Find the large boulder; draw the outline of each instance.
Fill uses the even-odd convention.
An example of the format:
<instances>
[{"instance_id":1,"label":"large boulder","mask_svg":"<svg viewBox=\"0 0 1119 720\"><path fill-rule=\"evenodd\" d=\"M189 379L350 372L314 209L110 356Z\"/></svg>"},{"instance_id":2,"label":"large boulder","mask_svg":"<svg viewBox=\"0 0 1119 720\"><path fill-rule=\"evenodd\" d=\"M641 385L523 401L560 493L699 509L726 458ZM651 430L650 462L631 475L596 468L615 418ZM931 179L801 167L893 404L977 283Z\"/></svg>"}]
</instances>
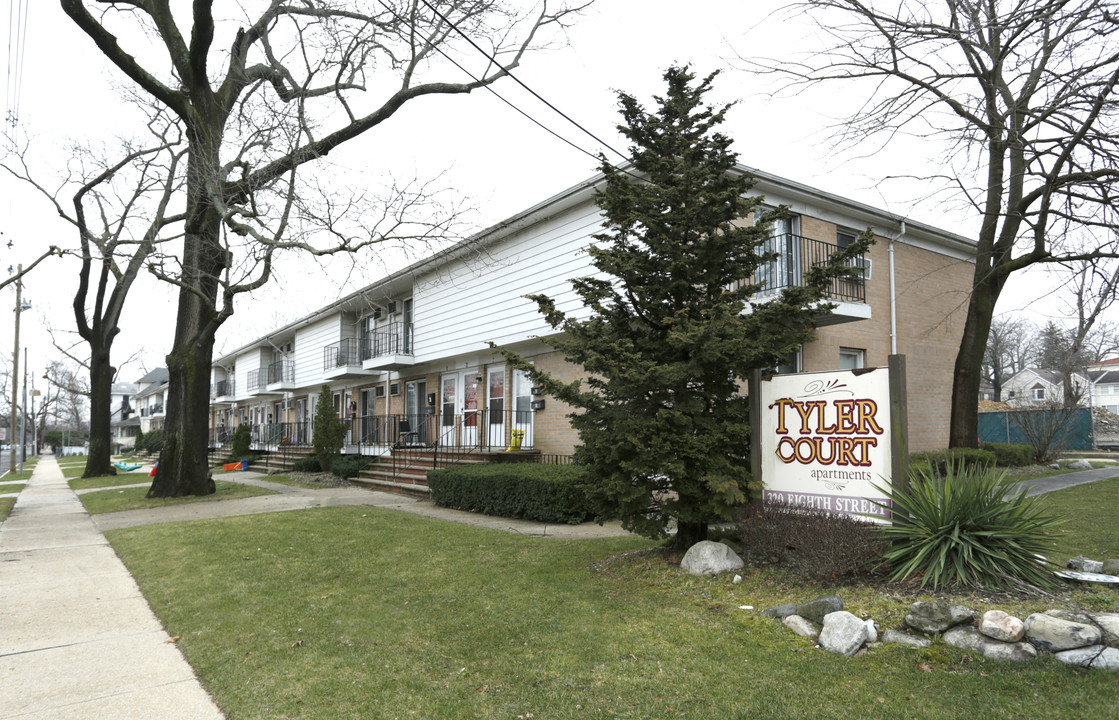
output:
<instances>
[{"instance_id":1,"label":"large boulder","mask_svg":"<svg viewBox=\"0 0 1119 720\"><path fill-rule=\"evenodd\" d=\"M917 602L912 604L905 618L905 622L908 627L927 633L940 633L954 626L973 620L976 612L963 606L949 604L941 600L930 602Z\"/></svg>"},{"instance_id":2,"label":"large boulder","mask_svg":"<svg viewBox=\"0 0 1119 720\"><path fill-rule=\"evenodd\" d=\"M848 656L854 655L867 640L867 625L864 621L851 613L844 611L838 611L827 614L823 619L823 628L820 633L819 640L821 647L831 652Z\"/></svg>"},{"instance_id":3,"label":"large boulder","mask_svg":"<svg viewBox=\"0 0 1119 720\"><path fill-rule=\"evenodd\" d=\"M1023 621L1000 610L991 610L984 613L978 621L977 629L983 634L993 639L1005 642L1018 642L1023 638L1025 631L1025 626Z\"/></svg>"},{"instance_id":4,"label":"large boulder","mask_svg":"<svg viewBox=\"0 0 1119 720\"><path fill-rule=\"evenodd\" d=\"M1094 625L1072 622L1045 614L1036 613L1030 615L1025 622L1026 639L1040 650L1054 653L1099 644L1102 637L1102 631Z\"/></svg>"},{"instance_id":5,"label":"large boulder","mask_svg":"<svg viewBox=\"0 0 1119 720\"><path fill-rule=\"evenodd\" d=\"M1011 643L995 640L986 636L973 627L954 627L944 632L942 638L945 643L957 648L978 653L992 660L1021 662L1033 659L1038 655L1035 649L1031 644L1024 642Z\"/></svg>"},{"instance_id":6,"label":"large boulder","mask_svg":"<svg viewBox=\"0 0 1119 720\"><path fill-rule=\"evenodd\" d=\"M728 546L722 543L710 541L702 541L695 544L688 549L681 562L681 568L694 575L716 575L723 572L740 569L744 566L743 560Z\"/></svg>"},{"instance_id":7,"label":"large boulder","mask_svg":"<svg viewBox=\"0 0 1119 720\"><path fill-rule=\"evenodd\" d=\"M761 614L765 617L782 619L796 614L797 608L797 604L787 603L763 610Z\"/></svg>"},{"instance_id":8,"label":"large boulder","mask_svg":"<svg viewBox=\"0 0 1119 720\"><path fill-rule=\"evenodd\" d=\"M1119 670L1119 649L1097 645L1055 653L1055 658L1063 663L1076 666L1107 670Z\"/></svg>"},{"instance_id":9,"label":"large boulder","mask_svg":"<svg viewBox=\"0 0 1119 720\"><path fill-rule=\"evenodd\" d=\"M1092 620L1102 631L1102 637L1103 643L1113 647L1119 647L1119 613L1095 613L1090 616Z\"/></svg>"},{"instance_id":10,"label":"large boulder","mask_svg":"<svg viewBox=\"0 0 1119 720\"><path fill-rule=\"evenodd\" d=\"M1079 459L1072 462L1067 465L1068 469L1073 470L1088 470L1092 469L1091 463L1087 460L1083 459Z\"/></svg>"},{"instance_id":11,"label":"large boulder","mask_svg":"<svg viewBox=\"0 0 1119 720\"><path fill-rule=\"evenodd\" d=\"M843 604L841 599L837 596L832 595L823 597L809 602L797 605L796 614L806 618L817 623L822 623L824 618L827 614L843 610Z\"/></svg>"},{"instance_id":12,"label":"large boulder","mask_svg":"<svg viewBox=\"0 0 1119 720\"><path fill-rule=\"evenodd\" d=\"M1066 565L1069 569L1093 573L1103 573L1103 563L1100 561L1093 560L1083 556L1077 556L1070 559Z\"/></svg>"}]
</instances>

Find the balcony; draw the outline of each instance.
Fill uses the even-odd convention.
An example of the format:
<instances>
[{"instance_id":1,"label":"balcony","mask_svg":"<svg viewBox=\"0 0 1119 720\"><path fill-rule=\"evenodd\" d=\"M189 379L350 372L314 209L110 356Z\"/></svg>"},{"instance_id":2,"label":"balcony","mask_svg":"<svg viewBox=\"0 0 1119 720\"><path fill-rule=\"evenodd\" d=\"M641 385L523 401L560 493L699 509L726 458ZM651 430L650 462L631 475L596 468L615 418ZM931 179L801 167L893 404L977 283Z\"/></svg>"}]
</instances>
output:
<instances>
[{"instance_id":1,"label":"balcony","mask_svg":"<svg viewBox=\"0 0 1119 720\"><path fill-rule=\"evenodd\" d=\"M777 253L777 258L759 267L752 279L743 283L759 286L755 298L764 301L766 295L775 295L784 289L804 285L804 270L826 264L829 258L841 249L839 245L792 234L781 234L769 239L758 251L766 253ZM871 318L871 308L866 303L866 285L871 273L871 261L862 254L851 260L851 265L862 270L861 274L847 278L833 278L826 290L828 301L836 306L830 315L821 317L819 325L829 325Z\"/></svg>"},{"instance_id":2,"label":"balcony","mask_svg":"<svg viewBox=\"0 0 1119 720\"><path fill-rule=\"evenodd\" d=\"M235 399L235 385L233 379L226 379L214 382L211 389L211 400L213 404L227 404L232 403Z\"/></svg>"},{"instance_id":3,"label":"balcony","mask_svg":"<svg viewBox=\"0 0 1119 720\"><path fill-rule=\"evenodd\" d=\"M325 346L323 352L323 368L324 378L330 380L365 377L376 373L364 368L361 356L361 341L355 338L348 338L335 343Z\"/></svg>"},{"instance_id":4,"label":"balcony","mask_svg":"<svg viewBox=\"0 0 1119 720\"><path fill-rule=\"evenodd\" d=\"M369 370L394 370L412 366L415 362L413 354L413 323L394 322L364 338L361 346L363 367Z\"/></svg>"},{"instance_id":5,"label":"balcony","mask_svg":"<svg viewBox=\"0 0 1119 720\"><path fill-rule=\"evenodd\" d=\"M293 361L278 361L272 363L265 368L262 368L262 372L266 375L264 382L269 392L279 392L296 389L295 374L295 366Z\"/></svg>"}]
</instances>

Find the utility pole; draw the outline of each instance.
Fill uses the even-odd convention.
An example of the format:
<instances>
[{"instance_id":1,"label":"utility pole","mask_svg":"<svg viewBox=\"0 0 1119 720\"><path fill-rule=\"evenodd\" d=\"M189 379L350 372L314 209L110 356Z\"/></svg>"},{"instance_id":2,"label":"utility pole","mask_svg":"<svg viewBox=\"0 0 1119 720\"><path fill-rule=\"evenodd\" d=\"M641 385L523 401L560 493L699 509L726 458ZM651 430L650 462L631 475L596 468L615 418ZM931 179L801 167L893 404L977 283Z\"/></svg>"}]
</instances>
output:
<instances>
[{"instance_id":1,"label":"utility pole","mask_svg":"<svg viewBox=\"0 0 1119 720\"><path fill-rule=\"evenodd\" d=\"M15 325L15 344L13 354L12 391L9 443L10 455L9 469L16 469L16 445L18 386L19 360L18 356L19 346L20 318L22 306L22 278L22 265L18 265L16 288Z\"/></svg>"},{"instance_id":2,"label":"utility pole","mask_svg":"<svg viewBox=\"0 0 1119 720\"><path fill-rule=\"evenodd\" d=\"M27 414L27 379L26 374L27 356L27 352L25 347L25 363L23 385L23 402L21 408L20 451L19 473L22 478L23 467L26 457L26 436Z\"/></svg>"}]
</instances>

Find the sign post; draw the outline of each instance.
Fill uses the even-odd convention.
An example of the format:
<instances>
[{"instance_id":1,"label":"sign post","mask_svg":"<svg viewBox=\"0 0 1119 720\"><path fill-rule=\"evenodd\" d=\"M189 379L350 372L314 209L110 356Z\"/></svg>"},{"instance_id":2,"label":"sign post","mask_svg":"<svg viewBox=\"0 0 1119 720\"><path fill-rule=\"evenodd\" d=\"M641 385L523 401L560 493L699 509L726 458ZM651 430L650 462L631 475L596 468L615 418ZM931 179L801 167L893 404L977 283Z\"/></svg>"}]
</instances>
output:
<instances>
[{"instance_id":1,"label":"sign post","mask_svg":"<svg viewBox=\"0 0 1119 720\"><path fill-rule=\"evenodd\" d=\"M765 378L756 373L750 394L753 434L752 463L755 477L763 482L763 502L777 502L794 507L863 517L880 522L889 522L890 511L874 503L889 504L880 489L906 482L907 429L904 356L890 356L889 367L783 375Z\"/></svg>"}]
</instances>

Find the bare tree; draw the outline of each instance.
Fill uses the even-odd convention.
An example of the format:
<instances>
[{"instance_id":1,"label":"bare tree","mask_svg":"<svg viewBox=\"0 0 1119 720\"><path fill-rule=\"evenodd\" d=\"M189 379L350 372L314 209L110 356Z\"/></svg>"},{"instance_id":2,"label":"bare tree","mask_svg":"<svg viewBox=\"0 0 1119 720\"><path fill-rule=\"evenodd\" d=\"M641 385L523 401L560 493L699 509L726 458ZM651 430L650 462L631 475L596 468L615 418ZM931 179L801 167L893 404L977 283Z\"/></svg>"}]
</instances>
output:
<instances>
[{"instance_id":1,"label":"bare tree","mask_svg":"<svg viewBox=\"0 0 1119 720\"><path fill-rule=\"evenodd\" d=\"M1076 261L1070 268L1073 277L1070 283L1073 295L1068 314L1076 319L1076 324L1067 331L1062 361L1056 369L1061 370L1065 391L1066 406L1079 402L1067 390L1073 387L1073 374L1079 372L1086 373L1086 366L1103 358L1106 354L1118 349L1113 327L1101 324L1102 314L1114 304L1119 283L1119 267L1103 268L1090 261Z\"/></svg>"},{"instance_id":2,"label":"bare tree","mask_svg":"<svg viewBox=\"0 0 1119 720\"><path fill-rule=\"evenodd\" d=\"M808 12L833 44L803 61L753 61L754 70L781 73L794 88L821 83L856 83L868 98L841 129L841 138L852 143L908 135L939 143L946 150L943 174L927 179L965 202L978 220L976 265L961 344L955 361L949 445L965 447L977 444L977 399L984 353L996 304L1009 276L1036 263L1117 257L1115 185L1119 174L1119 135L1112 131L1119 112L1115 94L1119 75L1119 4L1113 0L1021 0L1012 3L989 0L808 0L790 5L794 12Z\"/></svg>"},{"instance_id":3,"label":"bare tree","mask_svg":"<svg viewBox=\"0 0 1119 720\"><path fill-rule=\"evenodd\" d=\"M995 401L1001 401L1002 388L1005 381L1028 366L1029 360L1033 355L1033 347L1036 330L1030 322L1022 318L1010 316L1003 316L993 319L987 342L983 365L983 379L991 383Z\"/></svg>"},{"instance_id":4,"label":"bare tree","mask_svg":"<svg viewBox=\"0 0 1119 720\"><path fill-rule=\"evenodd\" d=\"M215 19L213 0L196 0L189 11L172 12L170 0L132 0L128 2L60 0L65 12L123 74L182 122L188 144L182 250L173 263L163 264L160 274L180 287L174 346L167 357L170 380L164 445L151 497L207 493L207 426L210 374L215 332L233 312L233 298L268 281L274 253L287 247L319 251L302 240L289 241L291 230L314 208L300 200L312 184L301 179L299 170L349 141L381 125L407 103L423 96L467 93L494 83L516 67L543 27L562 27L576 9L565 6L553 10L544 2L527 15L505 0L381 0L375 4L343 0L267 1L240 3L241 23L236 29ZM335 235L334 250L352 250L380 239L378 235ZM234 251L253 257L254 275L238 272ZM331 218L330 211L316 209L316 222ZM165 57L166 66L140 59Z\"/></svg>"}]
</instances>

